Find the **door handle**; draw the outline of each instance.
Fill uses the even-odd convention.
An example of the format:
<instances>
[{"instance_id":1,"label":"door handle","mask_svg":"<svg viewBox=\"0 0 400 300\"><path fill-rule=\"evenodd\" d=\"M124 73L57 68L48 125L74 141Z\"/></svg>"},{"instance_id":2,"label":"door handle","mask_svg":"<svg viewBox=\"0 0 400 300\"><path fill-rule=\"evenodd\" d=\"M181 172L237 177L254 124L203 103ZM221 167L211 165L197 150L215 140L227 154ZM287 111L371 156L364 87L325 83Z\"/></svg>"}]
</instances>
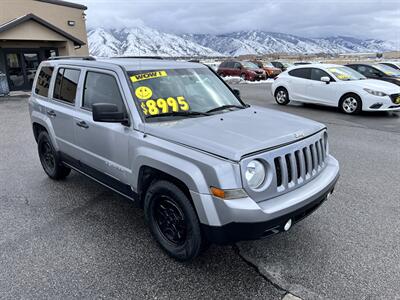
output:
<instances>
[{"instance_id":1,"label":"door handle","mask_svg":"<svg viewBox=\"0 0 400 300\"><path fill-rule=\"evenodd\" d=\"M56 113L52 110L51 110L47 112L47 115L50 117L56 117Z\"/></svg>"},{"instance_id":2,"label":"door handle","mask_svg":"<svg viewBox=\"0 0 400 300\"><path fill-rule=\"evenodd\" d=\"M84 121L80 121L76 123L76 125L82 128L89 128L89 125Z\"/></svg>"}]
</instances>

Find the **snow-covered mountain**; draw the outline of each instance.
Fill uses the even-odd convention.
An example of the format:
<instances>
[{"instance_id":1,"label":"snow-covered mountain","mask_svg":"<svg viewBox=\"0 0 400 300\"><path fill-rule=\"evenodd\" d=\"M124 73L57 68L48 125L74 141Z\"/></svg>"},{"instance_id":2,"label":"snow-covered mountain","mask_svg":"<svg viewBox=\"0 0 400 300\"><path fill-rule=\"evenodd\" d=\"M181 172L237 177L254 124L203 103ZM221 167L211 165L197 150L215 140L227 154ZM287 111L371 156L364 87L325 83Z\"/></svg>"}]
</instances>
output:
<instances>
[{"instance_id":1,"label":"snow-covered mountain","mask_svg":"<svg viewBox=\"0 0 400 300\"><path fill-rule=\"evenodd\" d=\"M204 34L190 34L178 35L162 32L145 26L141 25L132 28L126 28L122 30L99 28L88 31L88 38L90 53L96 56L114 56L118 55L149 56L153 55L164 56L235 56L247 54L290 53L294 54L315 53L330 53L381 52L399 50L399 43L373 39L362 40L350 37L339 36L323 38L306 38L293 35L255 30L216 35Z\"/></svg>"},{"instance_id":2,"label":"snow-covered mountain","mask_svg":"<svg viewBox=\"0 0 400 300\"><path fill-rule=\"evenodd\" d=\"M159 31L145 26L138 26L134 28L127 28L120 30L100 28L88 31L88 42L91 55L100 56L153 56L151 55L176 57L183 56L220 56L220 53L189 40L173 34L165 33Z\"/></svg>"},{"instance_id":3,"label":"snow-covered mountain","mask_svg":"<svg viewBox=\"0 0 400 300\"><path fill-rule=\"evenodd\" d=\"M254 30L250 31L235 32L227 34L216 35L198 34L188 34L181 36L201 45L215 50L226 55L235 56L245 54L285 53L297 53L301 54L308 53L328 53L333 54L337 53L372 52L382 52L396 50L400 47L394 43L378 40L363 40L350 37L345 37L341 36L322 38L306 38L288 34L260 31Z\"/></svg>"}]
</instances>

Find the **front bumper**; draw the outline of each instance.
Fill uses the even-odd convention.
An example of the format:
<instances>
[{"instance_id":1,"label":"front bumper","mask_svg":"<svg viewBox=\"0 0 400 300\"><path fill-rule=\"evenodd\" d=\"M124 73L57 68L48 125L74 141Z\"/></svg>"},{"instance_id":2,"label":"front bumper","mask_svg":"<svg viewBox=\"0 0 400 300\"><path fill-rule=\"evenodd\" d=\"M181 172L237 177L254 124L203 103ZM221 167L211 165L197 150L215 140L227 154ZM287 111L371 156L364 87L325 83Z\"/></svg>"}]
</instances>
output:
<instances>
[{"instance_id":1,"label":"front bumper","mask_svg":"<svg viewBox=\"0 0 400 300\"><path fill-rule=\"evenodd\" d=\"M393 102L393 101L390 96L381 97L368 94L366 94L362 97L363 105L363 110L366 111L400 111L400 104Z\"/></svg>"},{"instance_id":2,"label":"front bumper","mask_svg":"<svg viewBox=\"0 0 400 300\"><path fill-rule=\"evenodd\" d=\"M249 240L262 238L269 235L283 231L284 224L291 218L294 224L310 214L322 204L332 192L339 177L339 166L337 161L330 155L326 167L319 175L311 181L303 186L290 192L266 201L256 202L249 198L230 200L223 200L207 195L191 192L202 226L203 232L210 242L218 244L225 244L243 240Z\"/></svg>"}]
</instances>

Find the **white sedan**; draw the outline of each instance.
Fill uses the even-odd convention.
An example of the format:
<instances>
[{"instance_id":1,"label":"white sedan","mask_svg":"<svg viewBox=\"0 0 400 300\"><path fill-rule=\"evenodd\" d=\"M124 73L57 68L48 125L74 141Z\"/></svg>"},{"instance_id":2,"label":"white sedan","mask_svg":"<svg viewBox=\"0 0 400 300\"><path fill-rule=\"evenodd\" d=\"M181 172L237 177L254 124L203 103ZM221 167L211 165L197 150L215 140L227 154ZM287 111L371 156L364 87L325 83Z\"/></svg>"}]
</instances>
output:
<instances>
[{"instance_id":1,"label":"white sedan","mask_svg":"<svg viewBox=\"0 0 400 300\"><path fill-rule=\"evenodd\" d=\"M291 101L296 101L308 103L312 103L338 107L342 112L349 114L354 114L362 111L400 111L400 87L394 84L380 80L368 79L361 74L345 66L329 64L310 64L294 67L280 74L272 84L272 92L278 104L285 105Z\"/></svg>"}]
</instances>

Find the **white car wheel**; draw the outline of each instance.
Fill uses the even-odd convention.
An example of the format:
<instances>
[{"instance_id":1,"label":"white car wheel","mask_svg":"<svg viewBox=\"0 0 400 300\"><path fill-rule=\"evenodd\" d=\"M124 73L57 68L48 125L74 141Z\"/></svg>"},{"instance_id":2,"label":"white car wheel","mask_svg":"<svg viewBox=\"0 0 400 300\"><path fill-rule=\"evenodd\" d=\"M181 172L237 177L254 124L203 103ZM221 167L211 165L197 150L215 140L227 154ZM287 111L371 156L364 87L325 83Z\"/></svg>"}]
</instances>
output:
<instances>
[{"instance_id":1,"label":"white car wheel","mask_svg":"<svg viewBox=\"0 0 400 300\"><path fill-rule=\"evenodd\" d=\"M359 112L360 110L361 112L361 101L359 97L355 95L349 95L342 99L340 106L341 110L345 113L350 114L354 114Z\"/></svg>"},{"instance_id":2,"label":"white car wheel","mask_svg":"<svg viewBox=\"0 0 400 300\"><path fill-rule=\"evenodd\" d=\"M289 98L287 90L283 88L278 88L276 92L275 93L275 98L277 103L281 105L285 105L289 103Z\"/></svg>"}]
</instances>

